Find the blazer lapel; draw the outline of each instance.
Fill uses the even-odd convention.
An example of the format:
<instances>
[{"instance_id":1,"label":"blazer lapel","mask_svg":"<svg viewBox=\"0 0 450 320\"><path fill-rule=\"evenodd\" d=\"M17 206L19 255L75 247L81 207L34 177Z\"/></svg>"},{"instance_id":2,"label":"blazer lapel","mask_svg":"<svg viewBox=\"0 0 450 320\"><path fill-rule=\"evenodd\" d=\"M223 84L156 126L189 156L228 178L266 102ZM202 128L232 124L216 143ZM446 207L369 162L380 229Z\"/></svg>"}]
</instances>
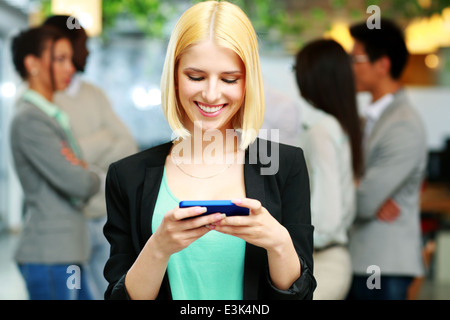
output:
<instances>
[{"instance_id":1,"label":"blazer lapel","mask_svg":"<svg viewBox=\"0 0 450 320\"><path fill-rule=\"evenodd\" d=\"M263 258L266 256L263 249L248 243L246 243L246 248L244 272L244 287L243 298L246 300L254 300L258 299L258 286L260 282L260 277L262 276L259 272L255 272L255 270L261 270L260 265L264 263ZM264 178L260 172L262 165L259 160L259 155L257 158L257 163L250 163L249 158L249 152L247 148L246 152L244 168L244 175L246 195L247 198L258 199L264 207L265 203L265 193ZM258 143L259 139L254 143Z\"/></svg>"},{"instance_id":2,"label":"blazer lapel","mask_svg":"<svg viewBox=\"0 0 450 320\"><path fill-rule=\"evenodd\" d=\"M140 243L142 248L152 234L151 226L153 213L160 187L163 175L165 161L166 157L170 150L172 143L170 142L160 146L149 158L149 162L146 167L142 190L142 195L140 199L140 204L136 204L140 209L140 213L138 217L140 226L140 236L141 234Z\"/></svg>"},{"instance_id":3,"label":"blazer lapel","mask_svg":"<svg viewBox=\"0 0 450 320\"><path fill-rule=\"evenodd\" d=\"M151 226L152 222L153 211L156 203L157 197L162 179L164 167L162 164L162 166L150 167L146 168L144 181L142 193L140 215L140 233L142 237L140 240L141 246L142 248L146 242L152 234Z\"/></svg>"},{"instance_id":4,"label":"blazer lapel","mask_svg":"<svg viewBox=\"0 0 450 320\"><path fill-rule=\"evenodd\" d=\"M368 137L367 143L365 148L366 152L366 153L371 149L370 146L374 138L385 120L389 118L391 113L395 110L397 106L403 102L405 98L405 93L403 89L401 89L394 95L394 99L381 115L380 117L375 123L369 138Z\"/></svg>"},{"instance_id":5,"label":"blazer lapel","mask_svg":"<svg viewBox=\"0 0 450 320\"><path fill-rule=\"evenodd\" d=\"M259 163L255 164L248 164L248 159L246 156L246 162L244 165L244 176L245 184L246 198L259 199L264 206L265 199L264 184L264 177L260 174L261 166Z\"/></svg>"}]
</instances>

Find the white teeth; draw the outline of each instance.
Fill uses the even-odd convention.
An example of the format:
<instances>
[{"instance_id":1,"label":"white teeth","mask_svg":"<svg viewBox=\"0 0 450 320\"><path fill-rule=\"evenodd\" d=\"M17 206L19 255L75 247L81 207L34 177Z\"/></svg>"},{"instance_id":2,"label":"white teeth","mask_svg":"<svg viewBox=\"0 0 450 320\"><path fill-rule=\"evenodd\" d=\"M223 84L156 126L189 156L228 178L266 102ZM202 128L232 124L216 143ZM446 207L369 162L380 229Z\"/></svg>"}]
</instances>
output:
<instances>
[{"instance_id":1,"label":"white teeth","mask_svg":"<svg viewBox=\"0 0 450 320\"><path fill-rule=\"evenodd\" d=\"M203 110L205 112L209 113L213 113L218 111L222 108L223 108L224 105L219 106L215 107L210 107L200 104L202 103L197 102L197 104L201 110Z\"/></svg>"}]
</instances>

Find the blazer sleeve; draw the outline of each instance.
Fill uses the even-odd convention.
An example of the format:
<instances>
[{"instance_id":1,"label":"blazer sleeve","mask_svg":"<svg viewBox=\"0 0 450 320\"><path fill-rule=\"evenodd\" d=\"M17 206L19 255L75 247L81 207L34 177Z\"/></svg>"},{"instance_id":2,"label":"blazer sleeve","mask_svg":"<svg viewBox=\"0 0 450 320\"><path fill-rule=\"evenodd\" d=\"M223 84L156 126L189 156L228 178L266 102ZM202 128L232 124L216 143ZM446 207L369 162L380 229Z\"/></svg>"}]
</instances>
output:
<instances>
[{"instance_id":1,"label":"blazer sleeve","mask_svg":"<svg viewBox=\"0 0 450 320\"><path fill-rule=\"evenodd\" d=\"M124 282L126 273L135 261L137 257L132 241L130 216L128 208L128 199L125 193L121 189L116 168L112 163L108 170L106 179L105 192L107 211L107 221L104 227L104 234L110 244L110 256L104 268L104 275L109 284L105 293L105 299L129 299Z\"/></svg>"},{"instance_id":2,"label":"blazer sleeve","mask_svg":"<svg viewBox=\"0 0 450 320\"><path fill-rule=\"evenodd\" d=\"M68 197L74 197L86 201L99 190L100 182L99 177L93 172L71 163L61 154L61 149L65 141L58 136L58 132L50 124L39 117L30 114L16 119L13 128L15 132L14 136L17 140L16 142L20 147L27 159L52 186L57 190Z\"/></svg>"},{"instance_id":3,"label":"blazer sleeve","mask_svg":"<svg viewBox=\"0 0 450 320\"><path fill-rule=\"evenodd\" d=\"M393 126L391 126L373 152L377 153L376 159L372 161L357 189L357 219L361 220L376 219L377 212L383 203L395 194L396 190L409 178L414 169L420 161L423 139L414 124L407 121L402 121Z\"/></svg>"},{"instance_id":4,"label":"blazer sleeve","mask_svg":"<svg viewBox=\"0 0 450 320\"><path fill-rule=\"evenodd\" d=\"M301 267L301 275L293 284L290 289L285 291L275 288L271 282L267 271L267 276L269 284L269 299L312 299L314 291L316 287L316 281L313 275L313 227L311 223L310 198L310 190L308 173L305 160L302 149L296 148L294 161L290 162L291 166L281 193L282 197L282 224L289 232L300 261Z\"/></svg>"}]
</instances>

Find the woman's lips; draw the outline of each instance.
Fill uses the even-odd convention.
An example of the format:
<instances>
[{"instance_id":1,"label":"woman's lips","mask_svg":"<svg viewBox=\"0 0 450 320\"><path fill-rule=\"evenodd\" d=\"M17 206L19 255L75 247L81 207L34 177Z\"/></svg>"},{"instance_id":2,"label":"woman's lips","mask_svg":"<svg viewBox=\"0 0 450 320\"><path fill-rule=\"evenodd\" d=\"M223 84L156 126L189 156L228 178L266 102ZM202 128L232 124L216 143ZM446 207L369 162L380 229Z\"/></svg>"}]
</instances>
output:
<instances>
[{"instance_id":1,"label":"woman's lips","mask_svg":"<svg viewBox=\"0 0 450 320\"><path fill-rule=\"evenodd\" d=\"M201 103L197 101L195 102L199 109L201 114L207 117L214 117L220 114L222 110L226 105L227 104L216 105L212 105Z\"/></svg>"}]
</instances>

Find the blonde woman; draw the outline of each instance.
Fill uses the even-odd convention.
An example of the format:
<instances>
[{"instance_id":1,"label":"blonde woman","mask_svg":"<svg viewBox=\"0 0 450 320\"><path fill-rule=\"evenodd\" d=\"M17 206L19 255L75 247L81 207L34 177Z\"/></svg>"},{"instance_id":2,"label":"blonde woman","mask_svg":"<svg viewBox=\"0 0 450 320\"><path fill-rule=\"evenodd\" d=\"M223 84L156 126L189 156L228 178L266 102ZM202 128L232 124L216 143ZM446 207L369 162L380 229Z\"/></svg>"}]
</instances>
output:
<instances>
[{"instance_id":1,"label":"blonde woman","mask_svg":"<svg viewBox=\"0 0 450 320\"><path fill-rule=\"evenodd\" d=\"M246 15L235 5L226 2L206 1L193 6L183 14L175 27L169 43L161 83L164 113L177 138L172 141L126 158L112 164L108 171L106 191L108 218L104 231L111 245L111 254L105 268L105 276L110 284L104 296L108 299L230 299L311 299L315 285L312 269L312 232L308 173L301 149L255 138L264 118L264 100L256 34ZM230 199L238 206L248 208L249 216L226 216L220 212L204 215L205 207L179 208L179 200L213 200Z\"/></svg>"}]
</instances>

